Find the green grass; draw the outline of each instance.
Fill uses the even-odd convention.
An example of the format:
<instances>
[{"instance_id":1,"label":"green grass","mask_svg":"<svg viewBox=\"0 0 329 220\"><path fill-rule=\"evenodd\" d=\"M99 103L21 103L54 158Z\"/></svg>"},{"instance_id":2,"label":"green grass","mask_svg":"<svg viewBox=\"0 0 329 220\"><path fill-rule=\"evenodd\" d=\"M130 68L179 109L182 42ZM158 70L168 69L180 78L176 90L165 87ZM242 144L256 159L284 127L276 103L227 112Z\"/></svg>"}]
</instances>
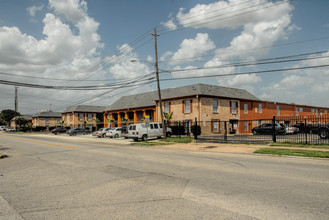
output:
<instances>
[{"instance_id":1,"label":"green grass","mask_svg":"<svg viewBox=\"0 0 329 220\"><path fill-rule=\"evenodd\" d=\"M280 155L278 156L284 155L293 156L308 157L312 157L329 158L329 152L325 151L304 150L289 149L273 148L272 148L262 148L260 149L255 151L254 153L263 154Z\"/></svg>"},{"instance_id":2,"label":"green grass","mask_svg":"<svg viewBox=\"0 0 329 220\"><path fill-rule=\"evenodd\" d=\"M193 139L190 137L180 137L182 138L176 137L168 137L165 139L161 139L162 142L166 142L179 143L191 143Z\"/></svg>"},{"instance_id":3,"label":"green grass","mask_svg":"<svg viewBox=\"0 0 329 220\"><path fill-rule=\"evenodd\" d=\"M157 142L147 141L145 142L141 142L131 143L131 145L147 146L154 146L169 145L173 144L175 143L165 142Z\"/></svg>"},{"instance_id":4,"label":"green grass","mask_svg":"<svg viewBox=\"0 0 329 220\"><path fill-rule=\"evenodd\" d=\"M325 149L329 149L329 145L328 144L324 144L318 143L312 144L298 143L285 142L281 143L273 143L269 144L269 146L273 146L290 147L309 148L316 148Z\"/></svg>"}]
</instances>

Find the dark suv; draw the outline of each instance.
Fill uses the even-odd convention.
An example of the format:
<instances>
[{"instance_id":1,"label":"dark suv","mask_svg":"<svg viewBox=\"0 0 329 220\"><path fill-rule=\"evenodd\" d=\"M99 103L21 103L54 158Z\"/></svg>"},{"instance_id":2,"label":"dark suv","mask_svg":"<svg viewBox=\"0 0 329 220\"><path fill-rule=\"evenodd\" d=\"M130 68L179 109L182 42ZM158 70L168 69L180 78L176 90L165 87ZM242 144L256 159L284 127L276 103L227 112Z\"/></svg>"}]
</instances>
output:
<instances>
[{"instance_id":1,"label":"dark suv","mask_svg":"<svg viewBox=\"0 0 329 220\"><path fill-rule=\"evenodd\" d=\"M66 133L67 129L63 127L56 127L56 128L51 130L51 134L52 133L56 135L60 133Z\"/></svg>"},{"instance_id":2,"label":"dark suv","mask_svg":"<svg viewBox=\"0 0 329 220\"><path fill-rule=\"evenodd\" d=\"M75 136L80 134L85 135L89 134L89 131L86 130L82 128L73 128L69 129L67 132L66 130L66 134L70 135L71 136Z\"/></svg>"},{"instance_id":3,"label":"dark suv","mask_svg":"<svg viewBox=\"0 0 329 220\"><path fill-rule=\"evenodd\" d=\"M272 123L266 123L252 129L252 131L253 135L262 134L272 134L273 132L273 127ZM278 123L275 123L275 133L278 134L285 134L285 126Z\"/></svg>"}]
</instances>

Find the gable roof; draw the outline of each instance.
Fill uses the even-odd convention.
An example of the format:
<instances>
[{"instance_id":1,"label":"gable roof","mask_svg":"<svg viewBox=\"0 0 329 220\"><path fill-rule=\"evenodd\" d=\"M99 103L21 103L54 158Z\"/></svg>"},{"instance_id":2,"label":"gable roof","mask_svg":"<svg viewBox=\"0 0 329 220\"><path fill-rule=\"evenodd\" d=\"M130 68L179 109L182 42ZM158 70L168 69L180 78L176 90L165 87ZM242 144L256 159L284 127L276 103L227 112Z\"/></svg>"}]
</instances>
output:
<instances>
[{"instance_id":1,"label":"gable roof","mask_svg":"<svg viewBox=\"0 0 329 220\"><path fill-rule=\"evenodd\" d=\"M82 105L77 105L75 106L70 106L65 110L62 112L61 113L78 112L83 112L98 113L102 113L106 110L106 106L98 106Z\"/></svg>"},{"instance_id":2,"label":"gable roof","mask_svg":"<svg viewBox=\"0 0 329 220\"><path fill-rule=\"evenodd\" d=\"M230 88L205 84L194 84L196 85L191 85L180 87L161 90L161 96L163 100L182 97L197 96L195 95L204 96L209 96L229 98L233 99L254 100L259 100L258 98L250 93L243 89ZM124 109L144 107L155 106L155 103L158 99L158 92L156 91L149 92L127 96L122 97L107 108L107 111L120 110Z\"/></svg>"},{"instance_id":3,"label":"gable roof","mask_svg":"<svg viewBox=\"0 0 329 220\"><path fill-rule=\"evenodd\" d=\"M32 116L32 118L43 118L41 117L46 118L60 118L62 117L60 112L44 111L40 111L42 112L39 112Z\"/></svg>"},{"instance_id":4,"label":"gable roof","mask_svg":"<svg viewBox=\"0 0 329 220\"><path fill-rule=\"evenodd\" d=\"M179 97L183 97L194 96L198 95L219 97L235 99L252 100L261 100L247 91L243 89L239 89L219 86L204 84L199 83L199 84L190 85L171 89L166 89L161 91L161 92L162 99L170 99ZM158 96L157 99L155 100L158 100Z\"/></svg>"},{"instance_id":5,"label":"gable roof","mask_svg":"<svg viewBox=\"0 0 329 220\"><path fill-rule=\"evenodd\" d=\"M15 116L15 117L11 119L11 121L21 118L23 118L27 120L31 120L32 119L32 115L27 114L23 114L20 116Z\"/></svg>"}]
</instances>

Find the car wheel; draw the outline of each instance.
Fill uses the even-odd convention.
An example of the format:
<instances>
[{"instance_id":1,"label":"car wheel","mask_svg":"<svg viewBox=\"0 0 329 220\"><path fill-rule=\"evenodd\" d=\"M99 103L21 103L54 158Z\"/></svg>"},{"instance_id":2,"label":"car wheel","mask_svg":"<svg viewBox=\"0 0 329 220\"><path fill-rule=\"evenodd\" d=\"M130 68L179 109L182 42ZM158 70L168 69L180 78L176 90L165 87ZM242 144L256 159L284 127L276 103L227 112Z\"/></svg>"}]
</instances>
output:
<instances>
[{"instance_id":1,"label":"car wheel","mask_svg":"<svg viewBox=\"0 0 329 220\"><path fill-rule=\"evenodd\" d=\"M76 135L75 131L73 134L72 132L72 136L76 136Z\"/></svg>"},{"instance_id":2,"label":"car wheel","mask_svg":"<svg viewBox=\"0 0 329 220\"><path fill-rule=\"evenodd\" d=\"M102 136L100 137L105 138L105 135L107 134L102 134Z\"/></svg>"},{"instance_id":3,"label":"car wheel","mask_svg":"<svg viewBox=\"0 0 329 220\"><path fill-rule=\"evenodd\" d=\"M138 138L136 138L132 139L136 142L138 141Z\"/></svg>"},{"instance_id":4,"label":"car wheel","mask_svg":"<svg viewBox=\"0 0 329 220\"><path fill-rule=\"evenodd\" d=\"M142 137L142 141L147 141L147 135L143 135Z\"/></svg>"},{"instance_id":5,"label":"car wheel","mask_svg":"<svg viewBox=\"0 0 329 220\"><path fill-rule=\"evenodd\" d=\"M253 135L257 135L258 133L255 129L253 132Z\"/></svg>"},{"instance_id":6,"label":"car wheel","mask_svg":"<svg viewBox=\"0 0 329 220\"><path fill-rule=\"evenodd\" d=\"M56 132L53 134L57 135L60 133Z\"/></svg>"},{"instance_id":7,"label":"car wheel","mask_svg":"<svg viewBox=\"0 0 329 220\"><path fill-rule=\"evenodd\" d=\"M116 134L115 133L114 138L118 138L119 136L120 135Z\"/></svg>"},{"instance_id":8,"label":"car wheel","mask_svg":"<svg viewBox=\"0 0 329 220\"><path fill-rule=\"evenodd\" d=\"M89 132L87 130L86 135L89 135Z\"/></svg>"},{"instance_id":9,"label":"car wheel","mask_svg":"<svg viewBox=\"0 0 329 220\"><path fill-rule=\"evenodd\" d=\"M329 131L325 129L321 129L320 131L319 129L319 135L321 139L325 139L329 138Z\"/></svg>"}]
</instances>

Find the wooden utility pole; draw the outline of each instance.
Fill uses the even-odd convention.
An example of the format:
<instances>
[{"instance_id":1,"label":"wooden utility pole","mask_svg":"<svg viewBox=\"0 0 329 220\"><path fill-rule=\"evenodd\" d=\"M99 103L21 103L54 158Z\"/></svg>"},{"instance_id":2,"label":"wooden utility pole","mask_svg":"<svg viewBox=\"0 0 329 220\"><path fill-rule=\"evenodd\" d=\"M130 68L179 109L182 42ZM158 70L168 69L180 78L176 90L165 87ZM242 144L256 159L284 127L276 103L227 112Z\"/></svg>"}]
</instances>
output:
<instances>
[{"instance_id":1,"label":"wooden utility pole","mask_svg":"<svg viewBox=\"0 0 329 220\"><path fill-rule=\"evenodd\" d=\"M156 72L157 84L159 100L160 107L160 111L163 133L163 137L165 140L166 136L166 128L164 123L164 119L162 105L161 91L160 87L159 76L158 59L157 48L157 35L156 28L154 28L154 33L151 34L154 36L155 48L155 66Z\"/></svg>"}]
</instances>

